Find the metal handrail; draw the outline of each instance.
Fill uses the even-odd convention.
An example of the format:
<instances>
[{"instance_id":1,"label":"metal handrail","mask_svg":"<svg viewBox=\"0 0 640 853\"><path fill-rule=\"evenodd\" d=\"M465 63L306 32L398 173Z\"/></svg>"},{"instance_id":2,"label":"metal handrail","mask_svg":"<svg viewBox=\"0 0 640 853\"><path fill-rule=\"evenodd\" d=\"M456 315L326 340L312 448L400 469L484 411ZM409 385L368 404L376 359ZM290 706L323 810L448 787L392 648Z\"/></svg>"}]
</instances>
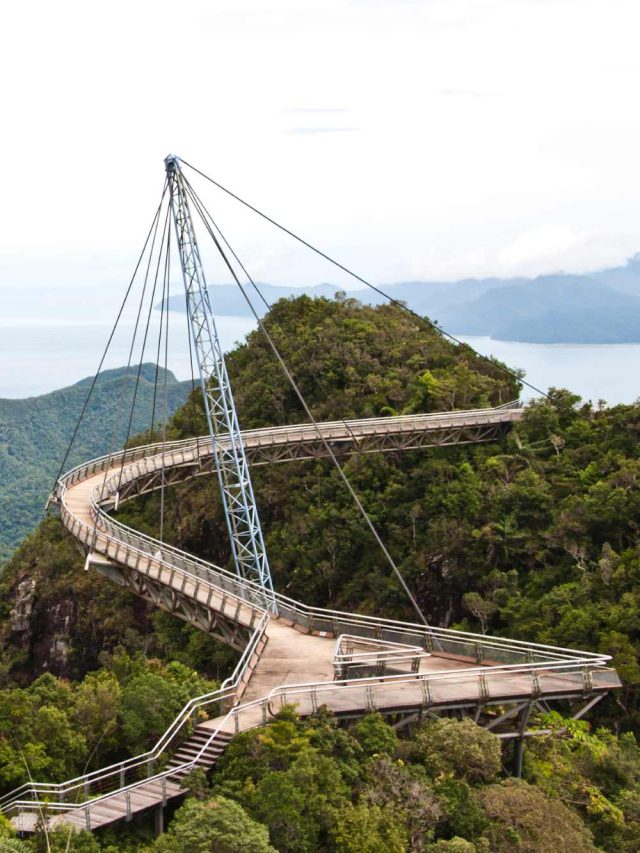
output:
<instances>
[{"instance_id":1,"label":"metal handrail","mask_svg":"<svg viewBox=\"0 0 640 853\"><path fill-rule=\"evenodd\" d=\"M236 695L236 691L244 676L259 643L265 633L269 620L269 613L264 613L231 676L224 681L218 690L190 699L151 749L144 753L68 780L62 783L47 783L29 782L0 798L0 812L4 812L13 807L17 795L33 790L40 795L61 794L61 802L69 793L116 776L120 777L129 770L145 766L161 757L180 730L203 707L232 698ZM112 796L118 791L111 791L107 796Z\"/></svg>"},{"instance_id":2,"label":"metal handrail","mask_svg":"<svg viewBox=\"0 0 640 853\"><path fill-rule=\"evenodd\" d=\"M452 420L461 415L477 420L482 415L484 420L493 413L500 413L506 410L518 410L523 407L520 401L512 401L495 407L469 410L453 410L446 412L420 413L388 417L322 422L323 432L333 429L342 429L346 426L349 434L363 426L372 425L380 426L397 425L400 420L422 423L426 421ZM103 455L87 463L81 463L73 467L64 475L64 479L72 478L78 472L90 465L121 462L123 458L127 460L138 457L148 456L151 452L181 447L202 447L209 453L213 451L210 436L197 436L199 437L146 444ZM318 427L313 424L295 424L270 427L262 427L243 431L242 436L248 445L251 439L263 436L274 436L294 433L299 434L311 432L318 436ZM96 467L93 473L100 469Z\"/></svg>"},{"instance_id":3,"label":"metal handrail","mask_svg":"<svg viewBox=\"0 0 640 853\"><path fill-rule=\"evenodd\" d=\"M425 640L448 640L462 644L482 645L486 650L507 651L517 654L537 653L561 659L575 660L576 655L591 656L594 660L599 658L598 653L582 652L542 644L496 637L481 637L473 633L438 627L426 627L420 624L310 606L284 595L277 593L275 597L280 615L294 617L295 623L311 628L314 621L325 620L331 624L349 626L353 629L385 629L396 633L409 632ZM160 554L177 552L179 556L205 570L209 573L209 582L214 585L222 579L228 580L235 589L230 593L242 598L245 602L255 607L261 607L255 599L261 597L260 587L252 582L242 579L223 569L200 559L195 559L177 549L146 536L139 537L154 547ZM101 521L115 532L125 525L109 517L102 509L97 507ZM133 548L167 566L172 565L151 552ZM199 575L190 575L195 580L208 580ZM122 541L115 536L109 536L112 542Z\"/></svg>"},{"instance_id":4,"label":"metal handrail","mask_svg":"<svg viewBox=\"0 0 640 853\"><path fill-rule=\"evenodd\" d=\"M385 631L397 634L410 634L426 644L433 641L446 642L459 646L470 646L475 649L480 648L485 652L504 652L524 656L535 654L558 660L571 660L589 658L595 661L601 657L596 653L584 652L542 644L496 637L482 637L473 633L406 622L309 606L281 594L275 594L279 613L310 629L324 622L330 630L349 626L351 630L378 632ZM136 537L154 547L156 552L142 550L130 544L127 547L171 570L185 574L195 582L203 581L219 588L216 581L226 580L233 586L232 594L258 610L261 605L254 600L261 595L260 587L250 581L241 579L227 571L142 534L136 534L132 529L113 519L95 502L92 509L99 514L100 525L117 533L124 527ZM191 574L156 555L158 551L162 554L176 554L187 563L206 570L206 577ZM110 536L105 529L97 528L107 540L117 545L123 541L115 535ZM78 525L92 533L91 528L82 522L77 521Z\"/></svg>"},{"instance_id":5,"label":"metal handrail","mask_svg":"<svg viewBox=\"0 0 640 853\"><path fill-rule=\"evenodd\" d=\"M68 793L139 767L159 758L197 708L231 697L245 674L270 617L256 599L263 600L263 591L256 583L237 577L229 571L138 532L109 516L103 507L105 492L115 494L124 476L138 477L157 469L157 453L194 452L202 444L208 454L215 452L207 436L191 439L145 445L106 455L77 466L65 474L57 484L56 495L75 535L83 529L98 541L106 541L107 553L110 543L147 558L147 573L151 561L193 580L196 591L201 581L226 596L229 592L224 584L233 585L232 595L261 614L259 623L236 669L218 691L190 700L152 749L143 754L59 784L35 783L24 785L0 799L0 812L33 802L20 800L16 796L31 791L36 796L62 794L60 803L48 803L47 807L80 808L153 780L166 778L183 769L195 766L207 747L230 718L238 731L238 714L249 708L261 706L265 723L271 702L291 695L346 688L362 689L362 685L395 683L393 679L447 680L473 675L479 679L488 672L536 672L539 668L570 671L604 666L611 657L521 641L480 637L476 634L309 606L281 594L275 595L279 613L312 630L340 631L343 627L362 632L357 638L363 643L368 635L380 636L386 633L402 637L406 648L406 637L416 638L426 650L435 641L452 644L460 657L460 647L473 652L479 663L489 652L528 657L528 663L493 665L489 671L477 667L435 673L405 674L362 679L278 686L266 697L231 709L194 759L178 768L173 768L85 802L73 805L61 801ZM113 476L91 491L91 509L93 529L73 515L66 505L68 486L116 466L122 466L119 478ZM243 433L243 439L296 434L319 433L317 426L304 424L252 430ZM345 422L351 430L373 425L398 424L398 417ZM406 421L451 420L458 412L406 416ZM474 420L487 420L487 414L494 414L505 408L515 408L512 403L496 408L473 411ZM170 555L203 574L193 574L163 558ZM322 424L324 435L333 428L344 429L344 420ZM532 661L535 654L545 657L543 661ZM130 463L125 475L125 463ZM130 469L136 463L136 472Z\"/></svg>"},{"instance_id":6,"label":"metal handrail","mask_svg":"<svg viewBox=\"0 0 640 853\"><path fill-rule=\"evenodd\" d=\"M234 731L239 731L238 717L247 710L258 706L263 710L262 719L257 725L266 722L266 717L268 713L267 698L261 698L234 707L225 715L193 759L178 766L169 768L161 772L121 787L117 790L91 798L79 803L68 803L63 800L57 801L47 800L41 803L49 810L58 811L72 811L90 808L116 795L132 791L144 785L172 777L187 772L197 766L200 759L214 740L225 728L228 722L232 719ZM6 813L27 807L31 807L40 800L15 799L1 810ZM45 787L35 783L33 787ZM36 796L42 792L38 789Z\"/></svg>"},{"instance_id":7,"label":"metal handrail","mask_svg":"<svg viewBox=\"0 0 640 853\"><path fill-rule=\"evenodd\" d=\"M431 681L448 681L460 678L493 676L502 673L513 674L548 673L565 673L591 671L605 668L612 656L602 654L599 661L580 659L570 662L561 662L518 664L508 664L497 666L459 668L450 670L416 673L405 673L380 676L376 675L357 679L348 679L319 682L304 682L280 685L272 689L267 698L270 701L278 696L289 698L291 694L306 693L321 690L339 690L343 693L345 687L360 689L368 683L372 685L396 684L402 682Z\"/></svg>"},{"instance_id":8,"label":"metal handrail","mask_svg":"<svg viewBox=\"0 0 640 853\"><path fill-rule=\"evenodd\" d=\"M313 627L314 621L323 620L329 623L372 629L384 629L397 632L409 632L425 640L448 640L459 643L480 644L487 650L503 650L518 654L538 653L558 658L575 659L577 655L599 658L597 653L583 652L531 642L497 637L480 637L476 634L438 627L427 627L419 624L310 606L277 592L276 597L279 614L294 617L294 621L306 627ZM164 555L174 554L186 563L205 570L206 576L190 575L194 581L203 580L217 586L220 581L226 581L232 585L231 593L254 607L262 607L255 599L262 599L261 588L255 582L240 578L227 570L146 535L140 534L108 515L99 505L94 495L92 499L92 511L101 526L97 528L113 543L126 541L126 536L109 535L108 530L118 534L124 533L155 550L146 550L129 545L134 550L178 571L185 571L166 561Z\"/></svg>"},{"instance_id":9,"label":"metal handrail","mask_svg":"<svg viewBox=\"0 0 640 853\"><path fill-rule=\"evenodd\" d=\"M263 599L261 587L253 581L239 577L228 570L182 551L175 547L138 532L112 517L100 506L96 492L101 492L103 487L98 486L94 491L91 499L93 518L100 526L101 531L114 543L131 540L151 546L148 551L129 543L135 550L164 564L171 565L164 560L165 553L174 555L186 563L206 570L205 579L200 575L191 577L207 580L215 585L224 580L234 588L230 592L254 606L261 606L255 601ZM449 639L477 643L480 637L476 634L435 627L428 627L418 624L310 606L277 592L276 597L279 612L296 617L295 622L311 628L314 618L371 628L384 628L409 631L423 638ZM501 649L523 654L536 652L573 659L577 656L574 650L517 640L482 637L482 644L485 648L497 650ZM597 657L597 653L581 653ZM112 531L111 537L107 531Z\"/></svg>"},{"instance_id":10,"label":"metal handrail","mask_svg":"<svg viewBox=\"0 0 640 853\"><path fill-rule=\"evenodd\" d=\"M587 681L587 675L605 664L611 657L602 654L601 661L595 662L590 659L542 664L505 665L500 667L482 668L475 667L439 672L390 675L348 680L291 684L281 685L272 689L266 697L237 705L224 716L195 756L187 762L98 797L74 804L62 801L46 802L47 810L64 811L88 809L117 794L134 790L144 784L169 778L193 769L221 731L225 731L232 720L234 733L240 731L239 717L250 709L261 708L262 714L252 727L263 724L279 712L273 708L278 699L280 709L303 696L309 696L312 708L318 708L318 694L332 693L342 697L347 693L357 691L360 695L365 688L368 701L375 700L375 688L395 687L399 684L432 684L471 678L483 691L482 696L484 700L491 698L487 677L502 673L513 675L526 674L533 678L551 674L568 675L581 673L583 681ZM35 801L15 798L1 809L6 812L33 806ZM34 785L36 795L46 793L45 788L52 792L56 786ZM27 785L13 794L22 792Z\"/></svg>"}]
</instances>

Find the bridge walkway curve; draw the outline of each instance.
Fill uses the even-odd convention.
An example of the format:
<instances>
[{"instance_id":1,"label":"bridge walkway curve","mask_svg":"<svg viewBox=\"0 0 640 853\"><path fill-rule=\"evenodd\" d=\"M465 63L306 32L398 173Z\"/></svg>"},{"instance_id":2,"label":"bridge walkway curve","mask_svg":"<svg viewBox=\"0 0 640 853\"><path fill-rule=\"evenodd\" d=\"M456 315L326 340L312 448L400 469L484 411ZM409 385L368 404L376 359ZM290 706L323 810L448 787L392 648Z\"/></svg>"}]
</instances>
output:
<instances>
[{"instance_id":1,"label":"bridge walkway curve","mask_svg":"<svg viewBox=\"0 0 640 853\"><path fill-rule=\"evenodd\" d=\"M582 712L620 683L606 656L311 607L276 593L277 615L268 610L263 590L223 569L130 529L109 514L122 500L205 473L211 463L212 449L198 439L133 449L79 466L61 479L55 495L63 523L87 553L87 566L244 652L234 674L215 694L193 698L150 752L63 783L30 783L0 799L0 808L22 832L32 832L44 808L52 824L68 823L93 829L162 805L185 794L179 782L194 767L211 768L234 734L264 724L288 704L306 716L324 705L339 716L357 716L376 709L398 717L468 713L503 738L526 736L529 712L537 703L563 699L584 701ZM489 440L521 417L521 409L503 409L325 424L319 426L344 452L402 449L446 443L450 440ZM323 454L315 427L303 425L246 432L242 438L255 460L275 462Z\"/></svg>"}]
</instances>

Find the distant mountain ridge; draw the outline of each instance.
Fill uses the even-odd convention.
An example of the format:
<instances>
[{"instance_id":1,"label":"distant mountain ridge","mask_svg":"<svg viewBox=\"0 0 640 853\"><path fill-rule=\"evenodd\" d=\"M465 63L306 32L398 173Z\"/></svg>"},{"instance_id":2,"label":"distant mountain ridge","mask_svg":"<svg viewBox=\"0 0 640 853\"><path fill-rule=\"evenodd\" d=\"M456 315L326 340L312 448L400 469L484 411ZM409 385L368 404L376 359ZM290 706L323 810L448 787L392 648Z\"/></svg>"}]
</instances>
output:
<instances>
[{"instance_id":1,"label":"distant mountain ridge","mask_svg":"<svg viewBox=\"0 0 640 853\"><path fill-rule=\"evenodd\" d=\"M536 277L465 279L451 282L433 281L411 281L380 285L381 289L395 299L403 301L414 310L436 321L452 334L486 336L496 339L534 343L640 343L640 253L623 266L581 275L561 273ZM212 285L209 290L214 312L220 315L250 316L250 310L236 285ZM262 282L257 284L260 294L270 304L280 298L304 294L314 297L332 297L341 287L327 283L309 287L284 287ZM377 291L366 290L348 291L348 295L368 304L376 305L386 301ZM248 291L258 313L265 314L266 307L260 296L250 287ZM172 310L184 311L184 297L174 296L168 301Z\"/></svg>"},{"instance_id":2,"label":"distant mountain ridge","mask_svg":"<svg viewBox=\"0 0 640 853\"><path fill-rule=\"evenodd\" d=\"M46 499L63 457L93 378L89 377L72 385L50 393L24 399L0 399L0 564L36 525L42 515ZM98 379L94 393L66 465L67 470L80 462L121 447L126 437L127 421L132 399L135 377L130 375L124 384L125 368L105 370ZM150 427L156 368L154 364L143 364L131 432L134 436ZM169 416L186 401L192 382L178 382L173 374L167 371L167 407ZM113 433L117 410L122 411L119 430ZM164 369L159 369L158 380L162 389L164 384Z\"/></svg>"}]
</instances>

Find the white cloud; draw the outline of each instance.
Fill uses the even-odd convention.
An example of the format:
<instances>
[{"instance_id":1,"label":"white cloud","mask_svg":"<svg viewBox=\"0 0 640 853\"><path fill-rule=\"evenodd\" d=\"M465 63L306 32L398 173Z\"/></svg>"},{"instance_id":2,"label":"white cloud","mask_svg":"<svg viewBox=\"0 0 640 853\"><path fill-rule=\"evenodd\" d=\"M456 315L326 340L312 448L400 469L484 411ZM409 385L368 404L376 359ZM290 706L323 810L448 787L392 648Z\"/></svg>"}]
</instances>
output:
<instances>
[{"instance_id":1,"label":"white cloud","mask_svg":"<svg viewBox=\"0 0 640 853\"><path fill-rule=\"evenodd\" d=\"M496 269L503 275L522 275L531 276L562 271L578 273L587 272L623 263L631 252L631 248L622 241L611 243L595 232L580 232L568 225L550 224L536 227L522 233L496 253Z\"/></svg>"},{"instance_id":2,"label":"white cloud","mask_svg":"<svg viewBox=\"0 0 640 853\"><path fill-rule=\"evenodd\" d=\"M23 279L55 253L58 274L64 276L64 254L133 262L161 188L164 155L173 150L254 203L374 280L576 268L640 250L640 234L629 234L630 223L640 222L640 173L635 166L640 140L640 113L633 110L638 80L637 42L640 14L638 0L407 0L322 0L184 0L179 9L165 0L113 1L106 6L71 0L7 4L0 34L0 73L3 79L3 196L8 202L0 207L1 254L23 252ZM239 255L258 245L265 258L271 236L208 190L205 195L224 231L227 223ZM332 271L296 254L296 265L264 264L260 276L293 283L331 279ZM68 277L88 288L97 286L93 267L69 262Z\"/></svg>"},{"instance_id":3,"label":"white cloud","mask_svg":"<svg viewBox=\"0 0 640 853\"><path fill-rule=\"evenodd\" d=\"M593 235L586 232L577 232L569 226L548 224L523 232L498 252L497 261L501 268L520 273L525 270L537 272L552 271L563 268L577 257L583 256L593 239Z\"/></svg>"}]
</instances>

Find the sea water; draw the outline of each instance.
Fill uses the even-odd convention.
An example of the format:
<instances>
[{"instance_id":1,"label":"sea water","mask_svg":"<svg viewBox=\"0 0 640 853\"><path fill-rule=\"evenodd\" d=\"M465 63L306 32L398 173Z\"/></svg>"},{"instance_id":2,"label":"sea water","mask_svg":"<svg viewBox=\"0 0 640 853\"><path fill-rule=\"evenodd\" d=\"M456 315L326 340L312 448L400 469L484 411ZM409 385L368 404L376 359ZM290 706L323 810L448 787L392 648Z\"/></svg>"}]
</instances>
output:
<instances>
[{"instance_id":1,"label":"sea water","mask_svg":"<svg viewBox=\"0 0 640 853\"><path fill-rule=\"evenodd\" d=\"M600 399L611 405L618 403L633 403L640 397L640 344L535 344L494 340L489 337L460 337L483 355L492 355L511 367L526 370L525 379L535 387L547 391L550 387L565 388L596 404ZM539 396L536 392L525 386L522 393L524 398Z\"/></svg>"},{"instance_id":2,"label":"sea water","mask_svg":"<svg viewBox=\"0 0 640 853\"><path fill-rule=\"evenodd\" d=\"M64 323L56 320L52 325L43 320L29 324L0 320L0 398L23 398L47 393L72 384L96 373L112 328L112 322L105 323L96 318ZM137 365L140 360L144 338L143 326L138 329L136 344L130 353L134 324L129 320L117 328L104 362L104 369L126 366L131 356L131 363ZM166 364L179 380L191 379L191 369L184 318L179 318L169 328L169 354ZM223 317L218 322L218 333L225 351L231 348L255 327L249 318ZM157 328L147 338L143 361L158 362ZM159 364L164 365L164 343L160 352ZM197 363L192 366L197 379Z\"/></svg>"},{"instance_id":3,"label":"sea water","mask_svg":"<svg viewBox=\"0 0 640 853\"><path fill-rule=\"evenodd\" d=\"M46 393L69 385L95 373L111 329L111 325L94 316L80 322L40 319L16 320L5 317L0 319L0 398L22 398ZM535 344L499 341L484 337L460 337L481 353L495 356L513 368L526 370L526 379L535 386L546 391L550 386L566 388L595 403L602 398L609 404L634 402L640 395L640 344L589 345L571 344ZM180 380L190 379L191 371L184 324L171 321L168 366ZM228 350L255 328L255 322L245 317L224 316L217 319L219 333L224 349ZM133 325L129 319L116 333L104 364L106 368L123 366L128 362ZM143 360L156 362L157 340L149 338ZM140 332L131 363L138 364L142 341ZM536 396L532 389L524 388L523 397Z\"/></svg>"}]
</instances>

